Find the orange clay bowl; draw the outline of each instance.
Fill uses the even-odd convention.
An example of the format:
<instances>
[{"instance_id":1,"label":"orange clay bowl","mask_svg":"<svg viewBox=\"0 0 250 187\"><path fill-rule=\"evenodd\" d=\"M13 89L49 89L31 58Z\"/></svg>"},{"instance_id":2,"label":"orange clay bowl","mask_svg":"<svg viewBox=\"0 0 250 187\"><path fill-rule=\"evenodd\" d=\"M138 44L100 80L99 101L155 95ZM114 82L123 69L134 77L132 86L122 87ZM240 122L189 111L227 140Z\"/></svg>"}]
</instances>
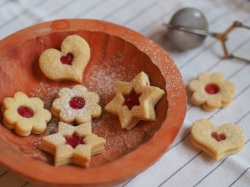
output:
<instances>
[{"instance_id":1,"label":"orange clay bowl","mask_svg":"<svg viewBox=\"0 0 250 187\"><path fill-rule=\"evenodd\" d=\"M58 82L47 79L40 69L38 63L38 58L43 51L48 48L60 49L61 43L66 36L74 34L80 35L89 43L91 50L91 58L83 74L83 83L90 91L97 92L101 99L100 104L102 108L113 98L115 89L114 85L116 80L130 81L143 70L149 77L151 85L159 87L167 92L155 107L157 120L152 122L140 121L134 128L129 131L121 129L118 117L103 110L102 115L93 121L93 132L105 138L107 142L104 153L92 157L89 169L71 165L66 165L59 167L53 167L53 156L39 149L40 138L56 131L58 119L54 118L49 122L46 131L40 135L31 135L27 137L20 137L13 131L0 124L0 164L4 167L15 172L26 179L36 183L58 186L111 186L125 181L143 171L155 162L169 149L182 125L186 111L186 93L182 78L180 73L170 56L158 45L146 37L127 28L115 24L96 20L71 19L51 21L35 25L19 31L0 41L0 93L0 103L6 97L13 97L15 92L20 91L26 93L29 97L34 96L41 98L45 104L45 108L49 109L54 98L60 88L72 86L76 84L69 81ZM1 114L1 123L3 118Z\"/></svg>"}]
</instances>

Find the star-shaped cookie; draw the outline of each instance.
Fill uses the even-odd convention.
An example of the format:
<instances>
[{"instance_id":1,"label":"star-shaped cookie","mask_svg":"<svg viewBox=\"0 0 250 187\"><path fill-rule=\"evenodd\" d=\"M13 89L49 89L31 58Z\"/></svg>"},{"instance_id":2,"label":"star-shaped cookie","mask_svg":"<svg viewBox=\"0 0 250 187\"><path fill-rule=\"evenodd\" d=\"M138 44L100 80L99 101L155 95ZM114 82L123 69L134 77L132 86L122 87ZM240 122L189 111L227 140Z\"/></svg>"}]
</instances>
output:
<instances>
[{"instance_id":1,"label":"star-shaped cookie","mask_svg":"<svg viewBox=\"0 0 250 187\"><path fill-rule=\"evenodd\" d=\"M106 143L105 139L96 135L91 132L91 122L87 122L83 124L77 126L73 126L69 124L63 122L59 122L58 127L58 132L56 133L42 138L40 147L41 149L54 155L54 165L59 166L71 163L85 168L89 167L89 163L91 159L91 156L98 154L104 151L104 146Z\"/></svg>"},{"instance_id":2,"label":"star-shaped cookie","mask_svg":"<svg viewBox=\"0 0 250 187\"><path fill-rule=\"evenodd\" d=\"M122 128L126 128L128 130L132 129L140 120L145 120L152 121L156 120L156 115L154 107L158 101L162 98L165 92L161 89L157 87L151 86L149 80L148 76L144 72L140 72L131 82L116 81L116 90L115 97L105 106L105 110L111 113L119 116L120 123Z\"/></svg>"}]
</instances>

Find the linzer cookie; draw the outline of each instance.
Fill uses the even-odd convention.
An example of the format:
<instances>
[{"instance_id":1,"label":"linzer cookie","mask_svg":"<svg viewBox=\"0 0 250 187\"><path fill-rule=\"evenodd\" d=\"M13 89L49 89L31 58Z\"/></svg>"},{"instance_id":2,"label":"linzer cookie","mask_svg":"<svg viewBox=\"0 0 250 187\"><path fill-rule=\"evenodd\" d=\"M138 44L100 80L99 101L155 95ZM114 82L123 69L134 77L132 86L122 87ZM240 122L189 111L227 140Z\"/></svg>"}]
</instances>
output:
<instances>
[{"instance_id":1,"label":"linzer cookie","mask_svg":"<svg viewBox=\"0 0 250 187\"><path fill-rule=\"evenodd\" d=\"M102 111L100 106L98 104L100 99L97 93L91 92L88 91L87 88L81 85L77 85L72 88L73 89L67 88L62 88L59 92L56 99L53 101L51 111L54 116L60 118L61 121L68 123L74 123L81 124L92 120L92 118L95 118L100 116Z\"/></svg>"},{"instance_id":2,"label":"linzer cookie","mask_svg":"<svg viewBox=\"0 0 250 187\"><path fill-rule=\"evenodd\" d=\"M193 145L202 150L212 156L214 159L219 160L226 156L239 152L243 147L244 145L244 136L242 131L240 127L236 125L232 124L226 124L222 125L218 128L211 122L207 120L202 119L195 122L193 124L191 128L191 138Z\"/></svg>"},{"instance_id":3,"label":"linzer cookie","mask_svg":"<svg viewBox=\"0 0 250 187\"><path fill-rule=\"evenodd\" d=\"M193 105L198 106L202 106L202 108L206 111L211 111L217 108L227 106L232 100L234 93L234 86L232 82L227 81L221 73L215 73L211 75L207 73L203 72L198 75L197 79L191 81L188 87L188 88L192 95L190 100Z\"/></svg>"},{"instance_id":4,"label":"linzer cookie","mask_svg":"<svg viewBox=\"0 0 250 187\"><path fill-rule=\"evenodd\" d=\"M141 120L153 121L156 120L156 115L154 107L159 100L161 99L165 92L158 87L150 86L149 77L143 72L141 72L130 82L117 81L115 87L116 85L116 90L115 97L105 106L105 110L111 113L119 116L120 123L122 128L129 130L131 129Z\"/></svg>"},{"instance_id":5,"label":"linzer cookie","mask_svg":"<svg viewBox=\"0 0 250 187\"><path fill-rule=\"evenodd\" d=\"M50 153L50 154L54 155L54 165L59 166L71 163L85 168L89 167L89 163L91 159L91 156L102 153L105 149L104 146L106 143L105 139L96 135L91 133L91 122L87 122L83 124L77 126L73 126L67 123L59 122L58 128L58 132L54 134L46 136L42 138L40 148L45 151Z\"/></svg>"},{"instance_id":6,"label":"linzer cookie","mask_svg":"<svg viewBox=\"0 0 250 187\"><path fill-rule=\"evenodd\" d=\"M43 108L44 104L42 100L36 97L28 98L27 95L21 92L17 92L16 94L15 92L14 98L12 98L8 97L3 100L2 108L3 118L3 123L7 128L11 129L15 129L15 131L18 135L23 136L28 136L32 133L36 134L40 134L44 132L46 128L47 124L46 122L49 122L51 118L51 113L47 110Z\"/></svg>"},{"instance_id":7,"label":"linzer cookie","mask_svg":"<svg viewBox=\"0 0 250 187\"><path fill-rule=\"evenodd\" d=\"M90 58L90 48L87 42L81 37L77 35L71 35L66 37L63 41L61 45L61 51L51 48L44 51L40 56L39 60L39 64L40 68L45 75L50 79L55 81L68 80L74 81L78 83L82 83L82 74Z\"/></svg>"}]
</instances>

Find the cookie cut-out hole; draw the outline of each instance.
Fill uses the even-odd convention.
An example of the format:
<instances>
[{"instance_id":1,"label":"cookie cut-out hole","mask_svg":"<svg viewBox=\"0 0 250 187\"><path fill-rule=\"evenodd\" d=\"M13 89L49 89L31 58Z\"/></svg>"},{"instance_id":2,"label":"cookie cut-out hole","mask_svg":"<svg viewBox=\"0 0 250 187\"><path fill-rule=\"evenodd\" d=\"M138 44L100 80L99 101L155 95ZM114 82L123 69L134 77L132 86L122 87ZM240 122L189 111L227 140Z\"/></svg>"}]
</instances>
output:
<instances>
[{"instance_id":1,"label":"cookie cut-out hole","mask_svg":"<svg viewBox=\"0 0 250 187\"><path fill-rule=\"evenodd\" d=\"M79 97L74 97L70 100L69 104L70 102L70 107L74 109L82 109L83 108L85 104L85 100L83 98Z\"/></svg>"},{"instance_id":2,"label":"cookie cut-out hole","mask_svg":"<svg viewBox=\"0 0 250 187\"><path fill-rule=\"evenodd\" d=\"M219 142L226 139L226 136L223 134L218 134L214 132L211 134L211 136L212 138Z\"/></svg>"},{"instance_id":3,"label":"cookie cut-out hole","mask_svg":"<svg viewBox=\"0 0 250 187\"><path fill-rule=\"evenodd\" d=\"M209 94L215 94L219 92L220 90L220 88L215 84L209 84L205 86L205 91Z\"/></svg>"},{"instance_id":4,"label":"cookie cut-out hole","mask_svg":"<svg viewBox=\"0 0 250 187\"><path fill-rule=\"evenodd\" d=\"M71 136L67 136L65 137L66 141L66 144L68 144L72 146L72 148L74 148L78 146L80 144L84 144L83 139L83 137L79 136L79 135L75 133Z\"/></svg>"},{"instance_id":5,"label":"cookie cut-out hole","mask_svg":"<svg viewBox=\"0 0 250 187\"><path fill-rule=\"evenodd\" d=\"M140 105L139 98L141 94L135 94L137 93L133 90L129 95L124 95L125 102L124 102L123 106L126 105L130 111L133 107L134 106L138 106Z\"/></svg>"},{"instance_id":6,"label":"cookie cut-out hole","mask_svg":"<svg viewBox=\"0 0 250 187\"><path fill-rule=\"evenodd\" d=\"M62 56L60 59L60 60L62 64L71 65L74 58L73 54L71 53L67 53L66 56Z\"/></svg>"},{"instance_id":7,"label":"cookie cut-out hole","mask_svg":"<svg viewBox=\"0 0 250 187\"><path fill-rule=\"evenodd\" d=\"M32 110L29 108L24 106L20 106L17 110L18 114L22 116L22 117L29 118L33 117L33 115L34 115Z\"/></svg>"}]
</instances>

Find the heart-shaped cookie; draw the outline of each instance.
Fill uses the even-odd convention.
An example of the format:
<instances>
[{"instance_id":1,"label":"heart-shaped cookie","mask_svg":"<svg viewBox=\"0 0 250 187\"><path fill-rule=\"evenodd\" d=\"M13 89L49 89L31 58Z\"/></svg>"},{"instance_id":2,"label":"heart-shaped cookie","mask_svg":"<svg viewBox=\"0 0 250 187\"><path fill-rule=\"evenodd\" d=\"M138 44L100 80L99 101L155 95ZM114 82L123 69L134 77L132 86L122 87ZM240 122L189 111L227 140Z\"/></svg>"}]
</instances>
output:
<instances>
[{"instance_id":1,"label":"heart-shaped cookie","mask_svg":"<svg viewBox=\"0 0 250 187\"><path fill-rule=\"evenodd\" d=\"M195 122L194 122L191 128L191 138L193 145L202 150L212 156L214 159L219 160L224 157L228 155L233 154L238 152L243 148L244 144L244 136L242 131L239 126L232 124L226 124L222 125L218 128L211 122L207 120L202 119Z\"/></svg>"},{"instance_id":2,"label":"heart-shaped cookie","mask_svg":"<svg viewBox=\"0 0 250 187\"><path fill-rule=\"evenodd\" d=\"M39 61L39 65L43 73L50 79L55 81L68 80L74 81L78 83L82 83L82 74L90 58L90 48L87 42L81 37L77 35L71 35L66 37L63 41L61 45L61 51L51 48L44 51L40 56Z\"/></svg>"}]
</instances>

